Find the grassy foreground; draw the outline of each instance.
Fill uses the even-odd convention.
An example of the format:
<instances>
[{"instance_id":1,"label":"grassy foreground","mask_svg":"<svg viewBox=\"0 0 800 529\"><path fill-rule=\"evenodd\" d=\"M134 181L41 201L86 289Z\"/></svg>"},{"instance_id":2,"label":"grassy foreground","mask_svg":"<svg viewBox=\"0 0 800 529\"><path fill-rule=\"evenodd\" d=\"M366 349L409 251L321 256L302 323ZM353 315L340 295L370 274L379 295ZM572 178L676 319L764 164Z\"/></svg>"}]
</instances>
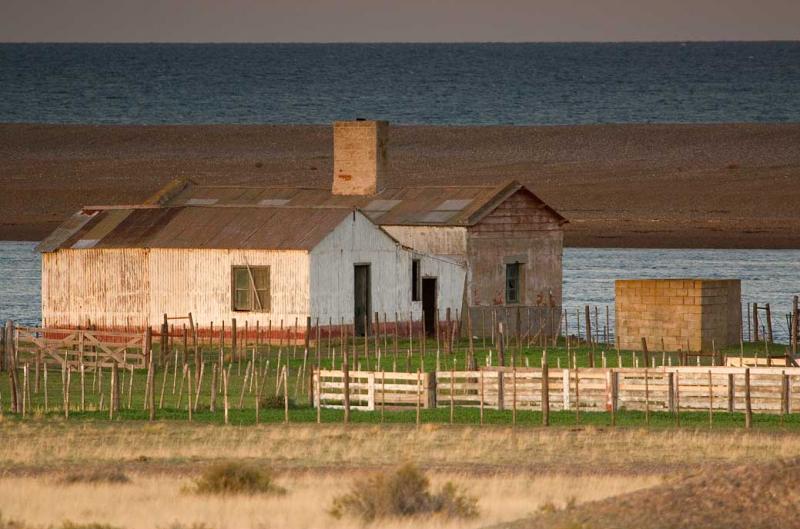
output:
<instances>
[{"instance_id":1,"label":"grassy foreground","mask_svg":"<svg viewBox=\"0 0 800 529\"><path fill-rule=\"evenodd\" d=\"M328 513L333 498L345 491L355 479L409 461L425 469L435 486L450 480L478 499L479 518L469 520L385 520L379 526L394 528L431 527L471 529L514 520L539 512L595 501L647 488L703 468L726 468L744 461L756 463L800 456L800 437L786 432L691 429L649 430L638 428L611 429L592 426L516 429L503 426L395 425L264 425L245 427L180 422L118 423L42 419L23 422L6 420L0 423L0 473L0 510L5 516L36 526L59 525L65 520L105 523L115 527L151 529L171 527L228 529L280 527L287 529L325 527L337 529L362 526L356 519L334 520ZM199 496L190 492L194 478L211 464L231 459L274 470L276 483L288 492L282 496ZM122 474L130 478L128 482L66 481L63 477L77 471Z\"/></svg>"},{"instance_id":2,"label":"grassy foreground","mask_svg":"<svg viewBox=\"0 0 800 529\"><path fill-rule=\"evenodd\" d=\"M229 376L229 423L236 425L284 422L283 400L284 388L280 380L280 368L286 367L289 403L288 422L312 423L317 421L317 413L309 404L308 387L317 352L314 347L306 356L301 345L279 347L262 345L258 350L251 346L235 356L227 349L224 357ZM463 369L468 357L467 340L457 342L452 353L444 353L444 346L429 338L422 355L420 343L399 342L397 356L389 339L376 343L358 340L348 345L351 367L403 371L447 369ZM644 365L643 353L608 349L604 345L566 344L562 338L555 347L523 343L519 349L513 342L506 352L506 365L539 366L546 348L548 365L556 369L576 363L580 367L588 366L592 355L596 366L623 366ZM111 371L86 369L82 383L79 373L72 371L69 387L70 421L109 421ZM175 358L182 367L184 353L178 349L154 375L156 414L157 420L188 421L189 382L180 368L175 370ZM623 427L645 426L659 428L674 426L732 428L744 428L745 421L743 413L715 412L710 423L707 412L681 412L679 419L670 413L654 412L647 419L643 412L619 411L615 425ZM44 373L40 373L39 387L36 391L34 366L29 365L30 393L26 417L8 416L23 420L64 416L64 383L62 371L50 368L45 391ZM221 385L217 384L216 411L210 412L212 367L220 356L208 344L199 345L203 366L198 393L197 378L192 384L193 422L222 424L224 420ZM149 418L145 408L145 372L120 370L120 410L114 421L140 421ZM551 424L565 426L591 425L600 427L611 426L612 419L609 413L582 412L579 417L573 412L551 412ZM515 421L513 412L485 409L484 423L524 426L541 425L541 412L518 410ZM403 411L353 412L351 420L356 423L416 423L416 411L412 409ZM800 413L783 416L755 413L752 425L758 429L800 430ZM476 340L474 354L477 365L498 365L498 354L491 344ZM342 359L334 344L322 343L318 356L322 368L340 368ZM442 408L420 411L420 423L450 423L450 412L446 402ZM453 423L478 425L481 419L477 408L455 408ZM651 352L651 365L679 365L678 353ZM9 376L0 378L0 410L9 410ZM344 415L340 410L323 409L320 418L322 423L341 423ZM762 344L744 344L745 355L763 354ZM189 350L185 356L188 368L194 371L194 354ZM723 350L720 354L739 355L739 346ZM255 411L258 393L262 395L258 418ZM700 357L703 364L710 365L711 357ZM252 369L259 375L255 378L247 375ZM17 373L21 385L23 377L21 368ZM381 352L387 344L390 354Z\"/></svg>"}]
</instances>

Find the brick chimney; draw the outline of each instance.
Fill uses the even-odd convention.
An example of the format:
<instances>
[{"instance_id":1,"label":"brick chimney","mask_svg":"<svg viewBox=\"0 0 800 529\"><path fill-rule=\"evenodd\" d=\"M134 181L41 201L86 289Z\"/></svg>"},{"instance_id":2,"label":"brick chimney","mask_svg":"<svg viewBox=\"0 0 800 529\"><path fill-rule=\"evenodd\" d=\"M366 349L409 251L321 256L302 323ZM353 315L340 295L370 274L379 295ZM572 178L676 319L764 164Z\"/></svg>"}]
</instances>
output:
<instances>
[{"instance_id":1,"label":"brick chimney","mask_svg":"<svg viewBox=\"0 0 800 529\"><path fill-rule=\"evenodd\" d=\"M332 191L334 195L374 195L383 189L387 167L388 121L377 121L357 120L355 121L339 121L334 123L334 169Z\"/></svg>"}]
</instances>

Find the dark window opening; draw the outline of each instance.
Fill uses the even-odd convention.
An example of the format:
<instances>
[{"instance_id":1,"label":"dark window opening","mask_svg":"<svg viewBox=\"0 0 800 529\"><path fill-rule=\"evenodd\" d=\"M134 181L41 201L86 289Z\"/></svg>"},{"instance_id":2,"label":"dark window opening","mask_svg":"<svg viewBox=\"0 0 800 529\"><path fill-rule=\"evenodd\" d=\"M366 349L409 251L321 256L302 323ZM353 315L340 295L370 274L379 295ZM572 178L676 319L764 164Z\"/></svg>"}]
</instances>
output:
<instances>
[{"instance_id":1,"label":"dark window opening","mask_svg":"<svg viewBox=\"0 0 800 529\"><path fill-rule=\"evenodd\" d=\"M270 308L270 267L233 266L232 271L232 307L234 311L251 311L268 312Z\"/></svg>"},{"instance_id":2,"label":"dark window opening","mask_svg":"<svg viewBox=\"0 0 800 529\"><path fill-rule=\"evenodd\" d=\"M520 290L521 286L520 275L520 263L511 263L506 265L506 303L511 304L515 304L520 303Z\"/></svg>"},{"instance_id":3,"label":"dark window opening","mask_svg":"<svg viewBox=\"0 0 800 529\"><path fill-rule=\"evenodd\" d=\"M420 293L420 284L421 276L420 272L421 266L421 261L418 259L412 259L412 301L420 301L421 298Z\"/></svg>"}]
</instances>

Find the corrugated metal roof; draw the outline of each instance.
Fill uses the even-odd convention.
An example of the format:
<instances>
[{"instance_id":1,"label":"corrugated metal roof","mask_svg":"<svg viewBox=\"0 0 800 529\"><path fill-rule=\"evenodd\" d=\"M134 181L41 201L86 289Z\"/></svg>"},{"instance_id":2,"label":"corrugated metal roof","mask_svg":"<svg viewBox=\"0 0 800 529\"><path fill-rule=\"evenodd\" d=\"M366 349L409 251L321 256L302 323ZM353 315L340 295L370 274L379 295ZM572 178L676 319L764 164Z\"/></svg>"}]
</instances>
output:
<instances>
[{"instance_id":1,"label":"corrugated metal roof","mask_svg":"<svg viewBox=\"0 0 800 529\"><path fill-rule=\"evenodd\" d=\"M310 250L316 245L354 211L350 208L246 207L224 207L180 206L176 207L118 209L101 211L58 243L54 241L46 246L40 244L40 251L48 252L60 248L128 248L133 247L154 248L239 249L289 249Z\"/></svg>"},{"instance_id":2,"label":"corrugated metal roof","mask_svg":"<svg viewBox=\"0 0 800 529\"><path fill-rule=\"evenodd\" d=\"M213 201L218 205L275 205L280 204L305 207L355 207L361 209L375 222L381 225L429 225L462 226L474 224L480 218L475 215L495 203L498 198L502 200L515 191L526 188L517 182L513 181L493 186L422 186L384 189L376 195L362 196L333 195L328 188L319 188L188 185L166 203L173 206L189 205ZM564 221L563 217L547 207L559 221Z\"/></svg>"},{"instance_id":3,"label":"corrugated metal roof","mask_svg":"<svg viewBox=\"0 0 800 529\"><path fill-rule=\"evenodd\" d=\"M49 236L44 239L36 246L36 250L40 252L50 252L60 247L77 232L83 228L96 214L96 212L91 212L79 211L65 221L52 232Z\"/></svg>"},{"instance_id":4,"label":"corrugated metal roof","mask_svg":"<svg viewBox=\"0 0 800 529\"><path fill-rule=\"evenodd\" d=\"M523 190L536 200L561 224L566 220L518 182L513 181L494 186L424 186L386 189L373 196L333 195L329 189L310 188L242 186L204 186L185 180L175 180L140 206L94 206L76 214L59 227L36 248L45 253L60 248L123 248L127 247L184 248L310 249L335 228L354 208L364 210L364 214L378 225L473 226L515 192Z\"/></svg>"}]
</instances>

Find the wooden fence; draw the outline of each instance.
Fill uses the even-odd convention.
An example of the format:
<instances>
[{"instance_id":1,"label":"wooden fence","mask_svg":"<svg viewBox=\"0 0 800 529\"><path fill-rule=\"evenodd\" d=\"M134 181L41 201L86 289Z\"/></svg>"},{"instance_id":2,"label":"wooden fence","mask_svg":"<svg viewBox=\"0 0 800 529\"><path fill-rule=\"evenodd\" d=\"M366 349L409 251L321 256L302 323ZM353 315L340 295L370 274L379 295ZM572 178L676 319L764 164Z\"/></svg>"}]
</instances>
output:
<instances>
[{"instance_id":1,"label":"wooden fence","mask_svg":"<svg viewBox=\"0 0 800 529\"><path fill-rule=\"evenodd\" d=\"M370 411L381 405L395 409L420 407L429 408L435 405L435 389L432 385L433 373L380 372L350 371L348 375L349 396L351 409L366 410ZM343 371L321 370L313 373L313 391L315 407L322 403L322 407L331 408L344 408L344 375Z\"/></svg>"},{"instance_id":2,"label":"wooden fence","mask_svg":"<svg viewBox=\"0 0 800 529\"><path fill-rule=\"evenodd\" d=\"M43 363L63 367L79 368L82 364L85 368L112 367L115 363L121 368L147 368L147 351L149 351L151 338L147 332L137 333L26 327L16 326L14 330L14 353L16 365Z\"/></svg>"},{"instance_id":3,"label":"wooden fence","mask_svg":"<svg viewBox=\"0 0 800 529\"><path fill-rule=\"evenodd\" d=\"M765 413L791 413L800 409L800 368L665 367L653 369L631 368L612 369L598 368L548 370L547 410L611 411L616 410L661 411L712 411L745 412L748 406L754 411ZM418 406L425 408L453 406L498 409L541 410L544 397L542 369L530 368L486 368L476 371L442 371L427 373L389 373L357 371L349 373L351 409L374 410L378 407L397 408ZM315 374L313 379L315 403L323 407L342 408L344 400L344 372L325 370Z\"/></svg>"}]
</instances>

